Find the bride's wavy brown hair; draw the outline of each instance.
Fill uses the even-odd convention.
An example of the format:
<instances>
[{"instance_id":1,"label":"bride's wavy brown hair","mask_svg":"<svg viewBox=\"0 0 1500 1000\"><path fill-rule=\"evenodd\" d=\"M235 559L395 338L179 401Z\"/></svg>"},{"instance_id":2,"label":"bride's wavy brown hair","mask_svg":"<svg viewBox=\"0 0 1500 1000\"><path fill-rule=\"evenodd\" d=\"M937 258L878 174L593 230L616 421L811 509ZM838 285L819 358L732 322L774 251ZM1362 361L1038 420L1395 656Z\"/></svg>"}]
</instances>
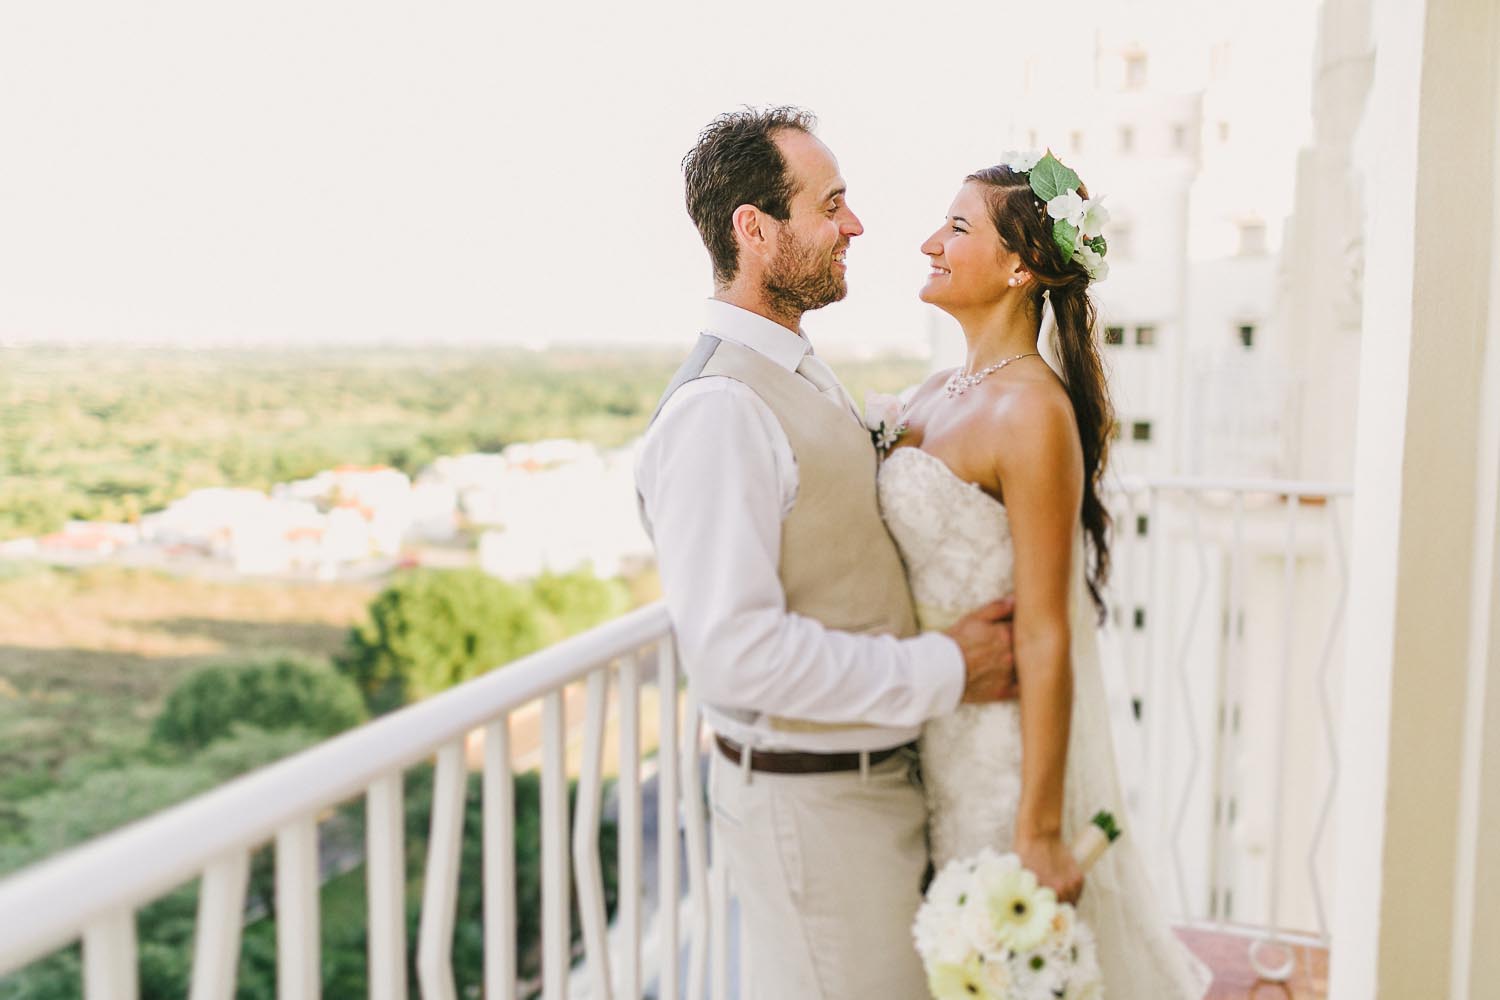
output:
<instances>
[{"instance_id":1,"label":"bride's wavy brown hair","mask_svg":"<svg viewBox=\"0 0 1500 1000\"><path fill-rule=\"evenodd\" d=\"M1043 203L1031 189L1028 177L1005 166L990 166L966 177L966 181L984 185L990 217L1005 247L1016 254L1033 277L1030 287L1034 319L1040 331L1044 295L1049 296L1055 320L1053 346L1072 405L1079 433L1085 474L1081 518L1093 550L1086 583L1102 622L1106 612L1102 591L1109 574L1109 535L1112 521L1100 495L1114 417L1096 336L1097 311L1088 291L1090 278L1082 263L1065 258L1052 237L1052 222ZM1080 184L1078 194L1087 199L1087 189Z\"/></svg>"}]
</instances>

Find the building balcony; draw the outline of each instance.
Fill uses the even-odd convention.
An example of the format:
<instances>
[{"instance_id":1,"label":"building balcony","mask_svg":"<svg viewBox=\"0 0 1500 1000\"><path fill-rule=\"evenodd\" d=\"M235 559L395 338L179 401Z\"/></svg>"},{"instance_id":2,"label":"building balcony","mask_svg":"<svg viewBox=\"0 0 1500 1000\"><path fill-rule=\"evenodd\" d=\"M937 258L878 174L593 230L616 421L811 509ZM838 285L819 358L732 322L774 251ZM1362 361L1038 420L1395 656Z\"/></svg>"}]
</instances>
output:
<instances>
[{"instance_id":1,"label":"building balcony","mask_svg":"<svg viewBox=\"0 0 1500 1000\"><path fill-rule=\"evenodd\" d=\"M81 940L80 990L91 1000L129 1000L139 995L138 911L184 885L198 885L190 993L193 1000L234 997L246 921L274 921L278 996L295 999L327 995L319 934L330 920L363 920L371 998L407 997L410 977L423 997L730 997L744 995L731 883L712 855L704 793L708 736L674 650L666 609L658 603L356 729L0 881L0 977ZM1283 997L1325 997L1328 962L1328 822L1337 791L1333 712L1290 709L1310 691L1329 692L1342 628L1347 488L1285 482L1158 480L1125 483L1113 494L1117 539L1108 660L1132 834L1138 837L1185 941L1216 971L1213 997L1243 996L1259 982L1284 983ZM456 982L452 962L461 885L481 887L484 982ZM433 763L425 858L410 871L405 799L428 762ZM517 837L539 838L541 903L535 913L517 902ZM516 774L539 769L540 829L519 825ZM246 904L254 860L266 848L274 859L273 906ZM326 884L340 875L363 881L362 908L327 907ZM539 953L517 954L517 926L540 924ZM464 857L465 819L478 821L482 858ZM480 809L466 809L472 778L480 787ZM352 845L346 835L352 813L364 829Z\"/></svg>"}]
</instances>

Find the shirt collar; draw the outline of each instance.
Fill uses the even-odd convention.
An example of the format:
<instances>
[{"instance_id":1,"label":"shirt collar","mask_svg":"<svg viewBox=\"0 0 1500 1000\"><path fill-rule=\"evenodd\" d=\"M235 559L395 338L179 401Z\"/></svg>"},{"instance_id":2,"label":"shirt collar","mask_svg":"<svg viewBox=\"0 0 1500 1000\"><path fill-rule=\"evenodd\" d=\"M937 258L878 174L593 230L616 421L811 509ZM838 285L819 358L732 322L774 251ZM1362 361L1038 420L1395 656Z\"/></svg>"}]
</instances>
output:
<instances>
[{"instance_id":1,"label":"shirt collar","mask_svg":"<svg viewBox=\"0 0 1500 1000\"><path fill-rule=\"evenodd\" d=\"M716 299L709 299L705 301L704 320L704 332L734 342L757 352L790 371L795 371L804 355L813 351L809 340L771 320L742 308Z\"/></svg>"}]
</instances>

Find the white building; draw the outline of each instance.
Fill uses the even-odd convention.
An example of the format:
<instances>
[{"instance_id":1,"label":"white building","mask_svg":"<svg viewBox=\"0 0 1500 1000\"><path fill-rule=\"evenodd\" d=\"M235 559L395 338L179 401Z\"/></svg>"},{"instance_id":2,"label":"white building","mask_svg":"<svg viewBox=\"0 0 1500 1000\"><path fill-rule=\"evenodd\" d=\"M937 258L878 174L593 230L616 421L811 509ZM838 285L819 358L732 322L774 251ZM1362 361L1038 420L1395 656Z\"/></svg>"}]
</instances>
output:
<instances>
[{"instance_id":1,"label":"white building","mask_svg":"<svg viewBox=\"0 0 1500 1000\"><path fill-rule=\"evenodd\" d=\"M1098 8L1099 29L1082 61L1093 88L1078 88L1079 62L1034 58L1025 69L1026 90L1002 139L1011 148L1051 148L1107 201L1111 275L1095 289L1119 425L1111 467L1118 474L1289 475L1295 468L1301 383L1277 328L1277 264L1284 220L1292 207L1298 153L1310 133L1309 99L1313 10L1285 0L1244 11L1157 0ZM1266 79L1269 64L1281 67L1275 80Z\"/></svg>"}]
</instances>

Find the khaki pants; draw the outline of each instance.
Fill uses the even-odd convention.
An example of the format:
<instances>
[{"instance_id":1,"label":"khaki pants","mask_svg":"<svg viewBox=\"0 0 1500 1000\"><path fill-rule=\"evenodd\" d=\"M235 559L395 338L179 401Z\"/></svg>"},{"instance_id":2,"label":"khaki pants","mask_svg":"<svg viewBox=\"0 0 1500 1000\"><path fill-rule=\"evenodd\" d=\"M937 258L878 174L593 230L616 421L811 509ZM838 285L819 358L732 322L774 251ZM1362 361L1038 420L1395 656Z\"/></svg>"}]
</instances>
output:
<instances>
[{"instance_id":1,"label":"khaki pants","mask_svg":"<svg viewBox=\"0 0 1500 1000\"><path fill-rule=\"evenodd\" d=\"M857 771L808 775L748 774L713 751L710 775L714 848L726 862L740 906L749 970L750 1000L926 1000L929 996L911 933L928 855L925 838L926 810L922 792L908 781L908 758L901 753L871 768L866 778Z\"/></svg>"}]
</instances>

